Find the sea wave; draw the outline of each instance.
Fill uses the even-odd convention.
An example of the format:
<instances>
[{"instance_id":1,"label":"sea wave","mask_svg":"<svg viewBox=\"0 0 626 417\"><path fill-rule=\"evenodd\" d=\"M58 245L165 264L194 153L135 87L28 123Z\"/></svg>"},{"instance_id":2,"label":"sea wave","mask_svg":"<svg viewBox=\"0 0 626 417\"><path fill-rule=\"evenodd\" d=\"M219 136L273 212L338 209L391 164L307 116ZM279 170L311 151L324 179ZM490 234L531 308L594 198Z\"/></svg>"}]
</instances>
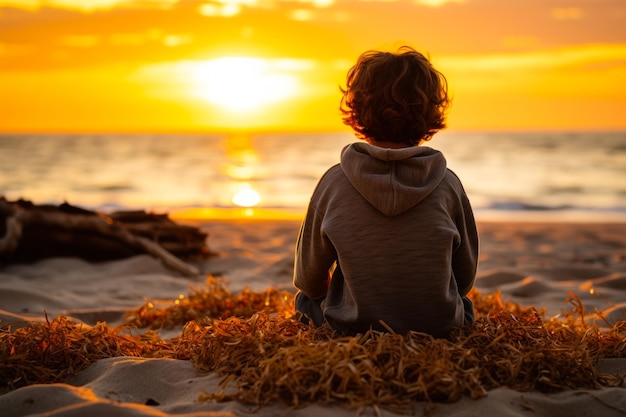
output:
<instances>
[{"instance_id":1,"label":"sea wave","mask_svg":"<svg viewBox=\"0 0 626 417\"><path fill-rule=\"evenodd\" d=\"M256 134L232 135L0 135L0 194L11 200L26 198L38 204L59 204L63 202L97 210L141 209L171 211L206 208L233 209L233 196L243 188L252 189L260 196L259 207L272 210L303 211L319 179L329 167L338 163L341 150L345 145L356 140L351 134ZM441 132L427 145L443 151L450 168L459 176L477 213L501 213L505 216L522 213L570 216L574 213L585 213L590 218L616 215L626 212L626 132L583 132L575 133L541 132L489 133L481 132L467 133Z\"/></svg>"}]
</instances>

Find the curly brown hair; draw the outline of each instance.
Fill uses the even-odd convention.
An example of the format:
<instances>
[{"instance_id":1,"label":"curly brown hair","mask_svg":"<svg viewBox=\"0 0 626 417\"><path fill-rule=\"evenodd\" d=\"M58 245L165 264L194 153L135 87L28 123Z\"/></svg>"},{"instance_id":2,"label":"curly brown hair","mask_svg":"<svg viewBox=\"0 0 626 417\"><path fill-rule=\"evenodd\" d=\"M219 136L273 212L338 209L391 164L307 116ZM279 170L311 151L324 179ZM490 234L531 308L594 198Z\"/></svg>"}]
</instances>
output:
<instances>
[{"instance_id":1,"label":"curly brown hair","mask_svg":"<svg viewBox=\"0 0 626 417\"><path fill-rule=\"evenodd\" d=\"M428 140L439 130L445 128L445 113L450 103L445 76L434 68L427 57L408 46L402 46L397 53L370 50L361 54L356 63L347 74L346 89L340 88L343 95L339 110L344 114L343 123L353 128L359 138L378 142L385 141L406 144L413 146L424 140Z\"/></svg>"}]
</instances>

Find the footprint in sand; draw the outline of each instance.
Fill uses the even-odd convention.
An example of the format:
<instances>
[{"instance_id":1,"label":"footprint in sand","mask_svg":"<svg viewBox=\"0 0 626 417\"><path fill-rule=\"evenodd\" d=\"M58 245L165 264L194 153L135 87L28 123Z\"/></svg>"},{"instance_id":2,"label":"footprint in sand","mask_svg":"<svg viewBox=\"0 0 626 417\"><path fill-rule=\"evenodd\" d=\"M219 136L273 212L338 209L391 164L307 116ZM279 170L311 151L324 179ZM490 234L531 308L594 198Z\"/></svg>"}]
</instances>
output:
<instances>
[{"instance_id":1,"label":"footprint in sand","mask_svg":"<svg viewBox=\"0 0 626 417\"><path fill-rule=\"evenodd\" d=\"M476 286L480 288L491 288L498 287L503 285L522 281L526 276L517 272L508 271L500 269L492 269L479 273L476 278Z\"/></svg>"},{"instance_id":2,"label":"footprint in sand","mask_svg":"<svg viewBox=\"0 0 626 417\"><path fill-rule=\"evenodd\" d=\"M539 275L543 276L547 279L558 281L574 281L594 279L608 275L612 271L602 268L589 267L579 266L573 266L569 267L556 267L543 270L537 270L533 272Z\"/></svg>"},{"instance_id":3,"label":"footprint in sand","mask_svg":"<svg viewBox=\"0 0 626 417\"><path fill-rule=\"evenodd\" d=\"M510 284L503 287L502 292L509 295L517 297L530 298L543 296L544 298L549 292L553 292L554 288L540 278L531 276L525 278L520 282Z\"/></svg>"}]
</instances>

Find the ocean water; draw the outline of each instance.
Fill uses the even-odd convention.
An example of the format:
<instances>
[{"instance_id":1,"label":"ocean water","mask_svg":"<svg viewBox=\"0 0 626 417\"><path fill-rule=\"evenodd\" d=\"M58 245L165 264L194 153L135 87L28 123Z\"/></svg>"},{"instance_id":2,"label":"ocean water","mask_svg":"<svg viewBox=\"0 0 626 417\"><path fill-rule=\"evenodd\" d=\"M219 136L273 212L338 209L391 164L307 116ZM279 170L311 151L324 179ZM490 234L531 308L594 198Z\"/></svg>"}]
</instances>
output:
<instances>
[{"instance_id":1,"label":"ocean water","mask_svg":"<svg viewBox=\"0 0 626 417\"><path fill-rule=\"evenodd\" d=\"M258 207L303 210L319 178L329 167L338 162L341 149L347 144L357 140L350 133L312 134L160 135L0 135L0 195L10 200L25 198L38 204L67 202L87 208L107 211L123 209L143 209L168 212L191 208L226 208L254 204ZM555 218L581 217L587 220L626 218L626 132L545 133L461 133L444 131L437 134L427 145L439 149L445 154L449 167L461 178L478 217L498 217L525 214L551 215Z\"/></svg>"}]
</instances>

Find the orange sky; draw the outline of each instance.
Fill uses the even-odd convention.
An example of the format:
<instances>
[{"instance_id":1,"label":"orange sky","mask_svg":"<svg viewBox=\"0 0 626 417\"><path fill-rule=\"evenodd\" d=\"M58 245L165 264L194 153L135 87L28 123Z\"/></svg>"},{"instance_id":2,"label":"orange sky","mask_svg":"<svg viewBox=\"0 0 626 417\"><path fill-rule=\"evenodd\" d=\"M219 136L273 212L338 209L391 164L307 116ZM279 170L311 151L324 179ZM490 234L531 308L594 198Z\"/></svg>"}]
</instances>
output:
<instances>
[{"instance_id":1,"label":"orange sky","mask_svg":"<svg viewBox=\"0 0 626 417\"><path fill-rule=\"evenodd\" d=\"M0 0L0 132L213 132L228 129L274 130L343 130L338 110L339 90L347 71L361 51L372 48L389 48L407 43L430 55L434 63L447 77L454 97L448 124L452 130L535 129L626 129L626 0L384 0L380 1L330 0L299 1L255 0Z\"/></svg>"}]
</instances>

